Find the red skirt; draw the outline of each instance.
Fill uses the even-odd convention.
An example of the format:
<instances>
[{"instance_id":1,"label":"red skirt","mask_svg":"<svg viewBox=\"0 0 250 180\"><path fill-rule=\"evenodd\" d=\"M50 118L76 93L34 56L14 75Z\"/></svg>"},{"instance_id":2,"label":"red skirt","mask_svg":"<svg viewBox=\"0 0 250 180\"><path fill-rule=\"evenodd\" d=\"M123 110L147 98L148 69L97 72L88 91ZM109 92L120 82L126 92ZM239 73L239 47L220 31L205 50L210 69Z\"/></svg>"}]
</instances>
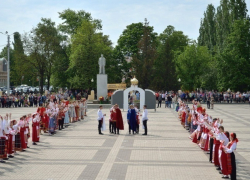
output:
<instances>
[{"instance_id":1,"label":"red skirt","mask_svg":"<svg viewBox=\"0 0 250 180\"><path fill-rule=\"evenodd\" d=\"M197 143L197 133L195 131L195 135L192 141L193 143Z\"/></svg>"},{"instance_id":2,"label":"red skirt","mask_svg":"<svg viewBox=\"0 0 250 180\"><path fill-rule=\"evenodd\" d=\"M37 130L36 126L37 128L37 123L36 122L32 124L32 142L37 142Z\"/></svg>"},{"instance_id":3,"label":"red skirt","mask_svg":"<svg viewBox=\"0 0 250 180\"><path fill-rule=\"evenodd\" d=\"M185 123L186 113L184 111L182 114L181 124L184 125Z\"/></svg>"},{"instance_id":4,"label":"red skirt","mask_svg":"<svg viewBox=\"0 0 250 180\"><path fill-rule=\"evenodd\" d=\"M219 166L220 165L219 160L219 148L220 144L215 144L214 155L214 164L215 166Z\"/></svg>"},{"instance_id":5,"label":"red skirt","mask_svg":"<svg viewBox=\"0 0 250 180\"><path fill-rule=\"evenodd\" d=\"M12 154L13 152L12 153L13 148L12 141L12 135L10 134L6 135L8 136L8 147L7 148L8 154Z\"/></svg>"},{"instance_id":6,"label":"red skirt","mask_svg":"<svg viewBox=\"0 0 250 180\"><path fill-rule=\"evenodd\" d=\"M227 155L222 149L221 159L222 173L224 175L229 175L230 173L228 171L228 160ZM231 161L230 162L231 164Z\"/></svg>"},{"instance_id":7,"label":"red skirt","mask_svg":"<svg viewBox=\"0 0 250 180\"><path fill-rule=\"evenodd\" d=\"M209 135L207 133L207 137L204 148L204 151L208 151L209 143Z\"/></svg>"},{"instance_id":8,"label":"red skirt","mask_svg":"<svg viewBox=\"0 0 250 180\"><path fill-rule=\"evenodd\" d=\"M20 131L21 145L22 149L26 149L27 148L26 145L24 133L24 130L20 130ZM20 129L24 129L26 128L22 128Z\"/></svg>"}]
</instances>

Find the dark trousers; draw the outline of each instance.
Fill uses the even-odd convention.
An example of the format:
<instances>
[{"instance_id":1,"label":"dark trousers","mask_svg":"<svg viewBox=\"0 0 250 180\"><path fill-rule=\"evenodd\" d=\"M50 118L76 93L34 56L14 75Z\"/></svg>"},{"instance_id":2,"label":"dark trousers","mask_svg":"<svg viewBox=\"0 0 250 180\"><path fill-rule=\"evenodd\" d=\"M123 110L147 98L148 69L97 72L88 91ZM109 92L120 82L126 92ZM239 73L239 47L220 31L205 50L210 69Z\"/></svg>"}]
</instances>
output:
<instances>
[{"instance_id":1,"label":"dark trousers","mask_svg":"<svg viewBox=\"0 0 250 180\"><path fill-rule=\"evenodd\" d=\"M158 108L160 106L161 108L161 105L162 101L158 101Z\"/></svg>"},{"instance_id":2,"label":"dark trousers","mask_svg":"<svg viewBox=\"0 0 250 180\"><path fill-rule=\"evenodd\" d=\"M109 128L110 134L112 131L112 123L113 122L109 121Z\"/></svg>"},{"instance_id":3,"label":"dark trousers","mask_svg":"<svg viewBox=\"0 0 250 180\"><path fill-rule=\"evenodd\" d=\"M139 134L139 124L137 124L136 127L136 133Z\"/></svg>"},{"instance_id":4,"label":"dark trousers","mask_svg":"<svg viewBox=\"0 0 250 180\"><path fill-rule=\"evenodd\" d=\"M147 136L147 120L144 120L143 123L145 129L145 133Z\"/></svg>"},{"instance_id":5,"label":"dark trousers","mask_svg":"<svg viewBox=\"0 0 250 180\"><path fill-rule=\"evenodd\" d=\"M207 108L210 109L210 101L207 101Z\"/></svg>"},{"instance_id":6,"label":"dark trousers","mask_svg":"<svg viewBox=\"0 0 250 180\"><path fill-rule=\"evenodd\" d=\"M236 180L236 166L235 155L233 151L231 154L231 163L232 169L231 176L231 180Z\"/></svg>"},{"instance_id":7,"label":"dark trousers","mask_svg":"<svg viewBox=\"0 0 250 180\"><path fill-rule=\"evenodd\" d=\"M2 108L4 108L5 104L6 103L2 102Z\"/></svg>"},{"instance_id":8,"label":"dark trousers","mask_svg":"<svg viewBox=\"0 0 250 180\"><path fill-rule=\"evenodd\" d=\"M60 119L58 125L59 123L59 130L63 129L64 122L64 118L63 117L61 120Z\"/></svg>"},{"instance_id":9,"label":"dark trousers","mask_svg":"<svg viewBox=\"0 0 250 180\"><path fill-rule=\"evenodd\" d=\"M116 126L116 122L112 122L112 133L115 133L116 135L116 128L117 130Z\"/></svg>"},{"instance_id":10,"label":"dark trousers","mask_svg":"<svg viewBox=\"0 0 250 180\"><path fill-rule=\"evenodd\" d=\"M210 150L210 154L209 161L212 162L213 150L214 139L210 138L210 142L209 146Z\"/></svg>"},{"instance_id":11,"label":"dark trousers","mask_svg":"<svg viewBox=\"0 0 250 180\"><path fill-rule=\"evenodd\" d=\"M129 130L129 134L131 134L131 127L129 122L128 121Z\"/></svg>"},{"instance_id":12,"label":"dark trousers","mask_svg":"<svg viewBox=\"0 0 250 180\"><path fill-rule=\"evenodd\" d=\"M30 101L30 107L33 107L33 101Z\"/></svg>"},{"instance_id":13,"label":"dark trousers","mask_svg":"<svg viewBox=\"0 0 250 180\"><path fill-rule=\"evenodd\" d=\"M102 121L103 120L98 120L98 129L100 135L101 133Z\"/></svg>"}]
</instances>

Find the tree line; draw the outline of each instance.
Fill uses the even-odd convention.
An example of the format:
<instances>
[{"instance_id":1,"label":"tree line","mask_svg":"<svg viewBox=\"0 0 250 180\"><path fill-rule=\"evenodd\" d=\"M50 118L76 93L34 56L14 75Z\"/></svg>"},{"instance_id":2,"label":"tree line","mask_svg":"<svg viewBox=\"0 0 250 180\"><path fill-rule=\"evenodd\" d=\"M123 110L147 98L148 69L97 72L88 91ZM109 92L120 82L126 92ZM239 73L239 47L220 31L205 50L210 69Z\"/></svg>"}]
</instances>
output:
<instances>
[{"instance_id":1,"label":"tree line","mask_svg":"<svg viewBox=\"0 0 250 180\"><path fill-rule=\"evenodd\" d=\"M14 37L13 48L10 52L11 84L16 86L22 83L38 85L40 81L40 91L45 83L48 88L51 84L57 87L66 87L74 89L89 89L96 88L96 82L92 83L91 79L95 79L98 69L98 59L102 53L106 59L106 71L109 83L120 83L123 78L129 86L130 80L134 75L139 81L139 86L143 88L149 88L155 90L194 90L198 88L213 90L224 90L228 89L244 91L249 89L250 79L250 21L246 4L244 0L221 0L220 5L216 8L211 4L208 5L201 22L198 40L196 41L191 39L181 31L170 25L161 33L157 34L147 20L143 22L133 23L127 26L120 36L114 48L108 36L102 33L102 21L99 19L94 19L89 12L85 12L84 10L76 11L69 9L59 12L59 17L64 21L57 26L51 19L44 18L29 32L22 34L15 32ZM6 56L6 47L1 52L0 56ZM131 58L131 62L126 60Z\"/></svg>"}]
</instances>

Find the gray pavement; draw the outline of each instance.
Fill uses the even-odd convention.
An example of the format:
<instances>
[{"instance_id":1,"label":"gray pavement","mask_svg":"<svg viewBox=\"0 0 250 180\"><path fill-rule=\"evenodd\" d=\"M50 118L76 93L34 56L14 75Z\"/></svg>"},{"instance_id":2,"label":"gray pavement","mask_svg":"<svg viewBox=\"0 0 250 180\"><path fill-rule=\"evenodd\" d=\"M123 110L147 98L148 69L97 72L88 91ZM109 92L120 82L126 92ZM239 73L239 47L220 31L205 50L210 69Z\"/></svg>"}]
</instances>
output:
<instances>
[{"instance_id":1,"label":"gray pavement","mask_svg":"<svg viewBox=\"0 0 250 180\"><path fill-rule=\"evenodd\" d=\"M148 132L149 136L142 136L142 128L139 135L128 135L128 127L125 120L125 130L118 135L109 134L108 130L105 131L103 136L98 135L97 126L97 109L89 109L87 118L83 121L75 123L62 131L59 131L55 136L41 135L41 142L36 146L30 144L30 148L25 152L20 152L14 158L9 160L4 164L0 164L0 179L13 179L19 180L26 179L59 180L80 179L121 180L125 179L132 180L148 179L167 180L200 180L221 179L221 175L216 171L214 166L208 162L208 155L202 151L188 139L188 132L182 128L176 117L176 113L172 110L163 108L158 108L156 112L149 110ZM225 130L236 132L239 138L239 141L236 154L238 179L249 179L250 167L250 126L249 111L250 107L247 105L216 105L214 110L208 110L208 114L224 119ZM28 107L16 109L0 109L0 114L2 115L7 112L12 112L13 119L36 110ZM108 109L102 110L109 116ZM123 112L124 121L127 113ZM106 117L106 123L108 127L107 117Z\"/></svg>"}]
</instances>

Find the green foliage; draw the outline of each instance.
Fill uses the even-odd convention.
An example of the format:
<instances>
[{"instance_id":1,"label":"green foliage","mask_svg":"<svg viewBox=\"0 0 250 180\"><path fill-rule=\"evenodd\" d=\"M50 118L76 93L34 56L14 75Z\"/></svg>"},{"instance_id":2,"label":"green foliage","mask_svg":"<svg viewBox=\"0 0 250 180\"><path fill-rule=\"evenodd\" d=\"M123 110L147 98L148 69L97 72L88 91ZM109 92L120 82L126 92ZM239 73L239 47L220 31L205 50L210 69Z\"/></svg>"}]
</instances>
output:
<instances>
[{"instance_id":1,"label":"green foliage","mask_svg":"<svg viewBox=\"0 0 250 180\"><path fill-rule=\"evenodd\" d=\"M181 80L181 84L183 89L186 90L193 90L201 87L203 79L202 77L208 72L206 71L208 62L210 62L212 57L211 56L207 47L203 46L198 46L195 44L193 44L186 47L184 52L177 56L176 60L176 64L178 76Z\"/></svg>"},{"instance_id":2,"label":"green foliage","mask_svg":"<svg viewBox=\"0 0 250 180\"><path fill-rule=\"evenodd\" d=\"M64 21L63 23L59 25L59 30L67 34L72 35L76 33L78 28L82 25L83 21L86 21L91 22L96 25L96 29L102 30L101 20L95 19L93 19L90 13L86 12L83 10L76 11L69 9L67 9L62 12L59 12L59 18L60 18Z\"/></svg>"},{"instance_id":3,"label":"green foliage","mask_svg":"<svg viewBox=\"0 0 250 180\"><path fill-rule=\"evenodd\" d=\"M72 36L72 42L70 60L70 66L68 70L70 73L70 78L69 80L72 88L83 88L90 87L92 77L94 80L98 72L98 60L102 53L108 62L111 58L111 53L112 51L111 42L109 41L107 36L103 36L103 34L97 32L97 26L89 21L83 21L81 26L78 29L75 35Z\"/></svg>"},{"instance_id":4,"label":"green foliage","mask_svg":"<svg viewBox=\"0 0 250 180\"><path fill-rule=\"evenodd\" d=\"M183 52L189 41L188 37L184 35L182 31L176 31L174 27L172 26L168 26L158 38L158 58L156 58L154 66L154 75L153 79L154 89L161 90L178 90L179 86L178 82L177 81L176 66L174 58L175 58L175 55L178 51L178 53Z\"/></svg>"},{"instance_id":5,"label":"green foliage","mask_svg":"<svg viewBox=\"0 0 250 180\"><path fill-rule=\"evenodd\" d=\"M13 61L14 65L14 66L12 70L11 71L11 80L13 80L14 85L19 85L23 83L31 85L30 82L31 79L33 83L35 81L37 80L32 78L34 77L32 71L33 69L30 63L27 63L27 57L24 53L24 49L23 44L21 37L21 35L17 32L15 32L14 35L14 40L13 47L14 45L13 57L10 62L12 63Z\"/></svg>"},{"instance_id":6,"label":"green foliage","mask_svg":"<svg viewBox=\"0 0 250 180\"><path fill-rule=\"evenodd\" d=\"M53 73L54 73L53 68L53 66L56 61L61 59L61 46L60 44L63 39L61 35L59 33L55 26L55 23L51 21L51 19L42 18L40 23L32 30L31 34L27 34L24 38L25 46L25 51L28 56L27 61L26 63L31 65L33 67L32 70L32 75L34 76L38 76L40 79L40 92L42 93L45 80L46 79L48 80L47 85L49 89L50 84L50 80Z\"/></svg>"},{"instance_id":7,"label":"green foliage","mask_svg":"<svg viewBox=\"0 0 250 180\"><path fill-rule=\"evenodd\" d=\"M219 61L220 73L220 87L224 89L229 88L236 91L238 90L243 91L247 90L249 88L250 80L250 47L250 20L242 19L244 20L238 20L234 21L231 34L228 36L226 46L223 52L220 57Z\"/></svg>"},{"instance_id":8,"label":"green foliage","mask_svg":"<svg viewBox=\"0 0 250 180\"><path fill-rule=\"evenodd\" d=\"M133 71L134 74L137 78L139 82L140 88L141 86L144 90L145 89L152 87L153 72L153 68L154 62L157 57L157 53L156 38L155 33L152 33L152 29L148 24L146 21L143 28L143 35L141 39L138 44L137 51L137 53L133 55L132 63Z\"/></svg>"},{"instance_id":9,"label":"green foliage","mask_svg":"<svg viewBox=\"0 0 250 180\"><path fill-rule=\"evenodd\" d=\"M199 29L200 34L198 38L198 45L203 46L207 46L212 53L216 44L216 27L215 29L216 24L216 20L215 18L216 14L214 6L211 4L209 4L207 8L206 12L204 12L204 17L201 21L201 25L200 30Z\"/></svg>"}]
</instances>

